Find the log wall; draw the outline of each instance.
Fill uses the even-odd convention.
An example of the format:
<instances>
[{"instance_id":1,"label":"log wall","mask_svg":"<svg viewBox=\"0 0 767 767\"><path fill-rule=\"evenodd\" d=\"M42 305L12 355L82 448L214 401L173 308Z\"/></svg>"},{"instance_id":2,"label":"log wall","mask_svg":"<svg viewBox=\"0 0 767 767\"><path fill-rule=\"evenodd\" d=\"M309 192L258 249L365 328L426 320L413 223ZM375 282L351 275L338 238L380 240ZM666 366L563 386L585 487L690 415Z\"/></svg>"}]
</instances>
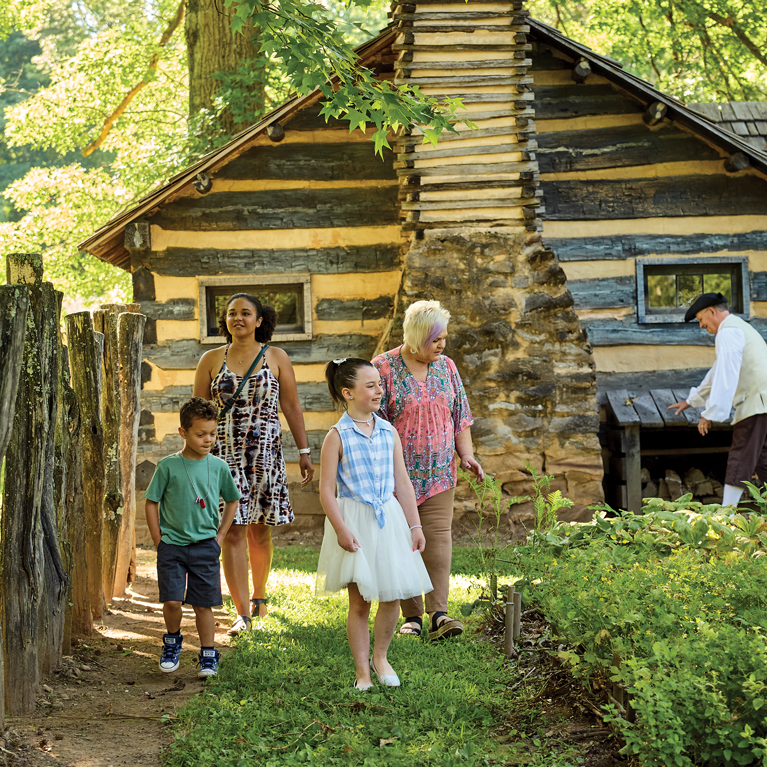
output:
<instances>
[{"instance_id":1,"label":"log wall","mask_svg":"<svg viewBox=\"0 0 767 767\"><path fill-rule=\"evenodd\" d=\"M376 158L368 138L336 121L326 123L313 103L285 122L282 141L274 142L265 134L210 174L212 187L204 196L191 187L142 223L141 237L130 236L135 301L147 317L144 348L137 470L137 543L150 542L144 520L143 495L158 459L179 448L178 410L192 392L195 367L201 355L213 346L199 343L199 277L239 276L243 285L265 276L310 274L313 340L273 342L287 351L294 366L313 459L318 466L320 447L329 427L338 419L324 383L324 364L333 357L352 356L371 358L390 318L402 274L402 236L399 224L398 185L392 152ZM319 528L323 519L316 485L301 491L297 450L283 419L284 445L292 503L297 513L296 525ZM391 76L393 57L390 53L374 63L381 77Z\"/></svg>"},{"instance_id":2,"label":"log wall","mask_svg":"<svg viewBox=\"0 0 767 767\"><path fill-rule=\"evenodd\" d=\"M596 74L576 83L572 75L577 60L534 41L532 54L540 176L545 210L543 240L557 254L565 272L576 310L592 344L600 388L654 388L671 385L686 387L698 383L714 359L713 338L693 324L640 324L637 320L636 258L643 257L698 257L703 261L732 256L747 256L750 279L749 292L753 324L767 337L767 324L758 321L767 307L767 179L753 169L729 174L725 168L726 154L666 119L650 129L642 119L646 106Z\"/></svg>"}]
</instances>

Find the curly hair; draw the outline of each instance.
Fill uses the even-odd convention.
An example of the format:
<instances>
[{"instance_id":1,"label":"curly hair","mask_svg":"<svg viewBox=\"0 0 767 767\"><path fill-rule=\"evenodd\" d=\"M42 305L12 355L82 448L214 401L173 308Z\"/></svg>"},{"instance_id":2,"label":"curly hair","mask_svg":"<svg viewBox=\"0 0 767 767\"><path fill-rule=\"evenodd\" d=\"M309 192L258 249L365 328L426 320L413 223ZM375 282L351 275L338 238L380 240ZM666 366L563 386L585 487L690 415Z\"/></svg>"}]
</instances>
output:
<instances>
[{"instance_id":1,"label":"curly hair","mask_svg":"<svg viewBox=\"0 0 767 767\"><path fill-rule=\"evenodd\" d=\"M180 426L186 430L190 429L196 419L207 421L217 421L219 412L218 408L213 402L199 397L192 397L181 407L180 414Z\"/></svg>"},{"instance_id":2,"label":"curly hair","mask_svg":"<svg viewBox=\"0 0 767 767\"><path fill-rule=\"evenodd\" d=\"M277 314L275 309L269 305L262 305L258 298L246 293L238 293L229 297L224 308L218 318L218 325L222 336L226 337L227 343L231 343L232 339L232 335L228 330L226 322L229 307L234 300L242 298L249 302L256 310L257 318L262 318L261 325L255 329L255 339L261 343L266 343L272 338L277 321Z\"/></svg>"}]
</instances>

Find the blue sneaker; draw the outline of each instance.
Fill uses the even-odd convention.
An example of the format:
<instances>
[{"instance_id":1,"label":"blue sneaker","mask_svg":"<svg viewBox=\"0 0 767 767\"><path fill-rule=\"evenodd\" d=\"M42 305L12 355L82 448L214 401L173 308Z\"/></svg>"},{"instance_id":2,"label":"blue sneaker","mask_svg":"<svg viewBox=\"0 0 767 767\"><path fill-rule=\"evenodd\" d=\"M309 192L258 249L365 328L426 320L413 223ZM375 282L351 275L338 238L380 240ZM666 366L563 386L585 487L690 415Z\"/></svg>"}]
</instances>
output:
<instances>
[{"instance_id":1,"label":"blue sneaker","mask_svg":"<svg viewBox=\"0 0 767 767\"><path fill-rule=\"evenodd\" d=\"M220 653L214 649L202 649L199 656L198 665L199 665L198 678L216 677L218 672Z\"/></svg>"},{"instance_id":2,"label":"blue sneaker","mask_svg":"<svg viewBox=\"0 0 767 767\"><path fill-rule=\"evenodd\" d=\"M183 636L179 634L175 635L165 634L163 637L163 648L159 664L160 670L166 673L172 672L178 669L179 665L179 658L182 650L183 642Z\"/></svg>"}]
</instances>

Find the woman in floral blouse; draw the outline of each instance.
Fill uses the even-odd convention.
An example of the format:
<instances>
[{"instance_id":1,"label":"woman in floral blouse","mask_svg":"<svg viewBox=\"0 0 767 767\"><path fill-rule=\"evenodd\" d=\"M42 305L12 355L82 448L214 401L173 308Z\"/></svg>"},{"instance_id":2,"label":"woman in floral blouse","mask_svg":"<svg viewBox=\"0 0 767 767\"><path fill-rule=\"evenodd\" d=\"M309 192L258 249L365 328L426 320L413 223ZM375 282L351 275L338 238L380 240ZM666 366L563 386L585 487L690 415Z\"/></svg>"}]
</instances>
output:
<instances>
[{"instance_id":1,"label":"woman in floral blouse","mask_svg":"<svg viewBox=\"0 0 767 767\"><path fill-rule=\"evenodd\" d=\"M469 427L473 422L464 388L454 362L443 354L450 315L437 301L417 301L406 310L403 329L404 343L372 360L379 372L384 393L378 414L392 423L400 435L406 464L415 492L427 547L422 556L434 588L426 597L426 610L430 616L429 639L435 639L458 635L463 631L463 623L446 615L452 550L451 531L455 488L457 481L456 452L460 458L462 467L482 479L484 475L481 467L474 457ZM423 597L401 601L402 614L406 618L399 633L418 636L421 632L424 607Z\"/></svg>"}]
</instances>

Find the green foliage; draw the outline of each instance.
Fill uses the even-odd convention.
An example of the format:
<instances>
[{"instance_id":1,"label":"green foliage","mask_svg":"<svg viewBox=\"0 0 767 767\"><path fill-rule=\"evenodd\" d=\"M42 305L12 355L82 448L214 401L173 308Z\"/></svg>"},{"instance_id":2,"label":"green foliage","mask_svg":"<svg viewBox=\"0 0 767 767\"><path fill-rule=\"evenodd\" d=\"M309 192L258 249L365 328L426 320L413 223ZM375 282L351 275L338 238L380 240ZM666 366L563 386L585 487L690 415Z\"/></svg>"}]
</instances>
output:
<instances>
[{"instance_id":1,"label":"green foliage","mask_svg":"<svg viewBox=\"0 0 767 767\"><path fill-rule=\"evenodd\" d=\"M637 756L642 765L744 764L763 763L767 753L767 721L764 715L767 684L767 570L763 556L767 553L767 520L759 516L730 515L732 508L695 504L687 496L674 503L648 498L642 515L620 512L612 519L600 510L588 524L557 523L547 535L517 549L525 570L524 598L537 602L560 636L577 649L559 652L561 659L588 682L600 678L626 687L635 718L632 722L612 703L607 713L626 741L625 753Z\"/></svg>"},{"instance_id":2,"label":"green foliage","mask_svg":"<svg viewBox=\"0 0 767 767\"><path fill-rule=\"evenodd\" d=\"M227 6L236 9L232 27L239 32L249 21L259 27L262 53L281 62L291 89L301 96L319 88L325 98L321 112L326 119L333 117L348 121L350 131L359 128L364 131L369 123L376 127L371 137L377 154L382 154L383 148L390 148L389 139L391 132L417 125L424 126L424 143L435 143L444 130L455 131L450 122L456 120L456 112L463 107L460 99L447 97L442 101L424 95L417 86L375 80L373 72L358 65L352 46L336 26L322 3L309 0L226 0ZM368 3L361 0L356 4L364 7Z\"/></svg>"},{"instance_id":3,"label":"green foliage","mask_svg":"<svg viewBox=\"0 0 767 767\"><path fill-rule=\"evenodd\" d=\"M569 36L601 53L620 61L625 68L684 101L763 100L767 97L767 20L763 5L755 0L625 0L583 0L577 3L567 3L560 0L532 0L529 6L532 15L555 26Z\"/></svg>"},{"instance_id":4,"label":"green foliage","mask_svg":"<svg viewBox=\"0 0 767 767\"><path fill-rule=\"evenodd\" d=\"M542 747L519 734L502 748L493 735L510 707L523 702L520 691L511 692L503 659L490 644L468 630L459 641L436 643L395 637L389 654L404 686L393 691L377 685L367 694L353 691L354 667L345 634L346 594L318 601L312 594L318 552L296 547L276 550L270 582L270 613L261 628L239 638L233 651L224 656L219 677L206 685L205 691L184 708L164 764L170 767L236 767L257 764L273 767L333 764L372 767L410 767L414 764L442 767L478 767L490 764L528 764L532 767L575 767L577 755L553 742ZM461 591L461 584L454 579L453 590Z\"/></svg>"}]
</instances>

